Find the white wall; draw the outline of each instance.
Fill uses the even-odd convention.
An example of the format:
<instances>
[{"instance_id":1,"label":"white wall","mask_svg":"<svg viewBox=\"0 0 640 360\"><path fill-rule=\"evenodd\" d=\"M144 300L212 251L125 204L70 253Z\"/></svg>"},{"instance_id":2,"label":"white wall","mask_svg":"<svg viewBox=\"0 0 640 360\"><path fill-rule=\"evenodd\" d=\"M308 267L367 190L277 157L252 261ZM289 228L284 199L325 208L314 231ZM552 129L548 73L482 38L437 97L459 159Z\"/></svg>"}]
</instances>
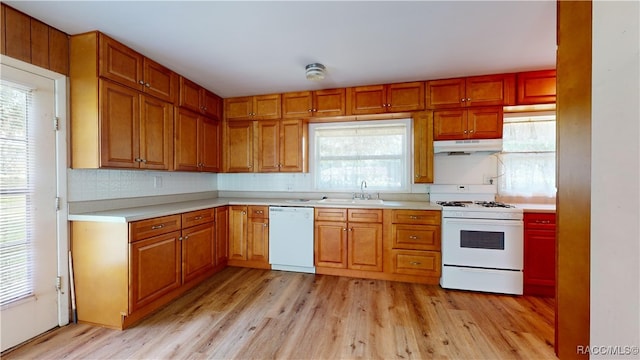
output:
<instances>
[{"instance_id":1,"label":"white wall","mask_svg":"<svg viewBox=\"0 0 640 360\"><path fill-rule=\"evenodd\" d=\"M152 196L213 191L217 190L217 175L208 173L197 173L154 171L114 170L106 170L68 169L68 201L83 201ZM160 182L156 187L158 177Z\"/></svg>"},{"instance_id":2,"label":"white wall","mask_svg":"<svg viewBox=\"0 0 640 360\"><path fill-rule=\"evenodd\" d=\"M639 35L640 1L621 2L593 1L592 131L591 248L591 291L590 346L640 346L640 104L640 39ZM610 358L615 357L607 354L596 355L592 350L592 358ZM626 358L639 358L636 353Z\"/></svg>"}]
</instances>

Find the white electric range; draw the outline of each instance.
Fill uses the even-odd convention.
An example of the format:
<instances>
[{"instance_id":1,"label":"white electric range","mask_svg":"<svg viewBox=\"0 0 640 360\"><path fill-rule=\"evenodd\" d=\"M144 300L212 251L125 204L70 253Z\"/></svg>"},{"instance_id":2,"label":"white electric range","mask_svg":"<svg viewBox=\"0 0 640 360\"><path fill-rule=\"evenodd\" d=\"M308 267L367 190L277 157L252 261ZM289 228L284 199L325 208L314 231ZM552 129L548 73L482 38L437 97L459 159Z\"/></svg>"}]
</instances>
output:
<instances>
[{"instance_id":1,"label":"white electric range","mask_svg":"<svg viewBox=\"0 0 640 360\"><path fill-rule=\"evenodd\" d=\"M496 185L431 185L430 200L442 206L442 274L440 283L443 288L469 290L521 295L523 291L523 210L512 205L495 202Z\"/></svg>"}]
</instances>

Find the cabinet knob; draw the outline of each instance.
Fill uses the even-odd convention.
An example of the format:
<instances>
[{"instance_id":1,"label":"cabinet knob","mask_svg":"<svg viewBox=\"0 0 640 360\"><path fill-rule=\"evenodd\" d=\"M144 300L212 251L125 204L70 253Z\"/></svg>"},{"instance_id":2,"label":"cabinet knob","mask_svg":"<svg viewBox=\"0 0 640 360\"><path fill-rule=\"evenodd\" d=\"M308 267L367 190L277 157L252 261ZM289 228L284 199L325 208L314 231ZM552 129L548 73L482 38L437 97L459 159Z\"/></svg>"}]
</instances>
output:
<instances>
[{"instance_id":1,"label":"cabinet knob","mask_svg":"<svg viewBox=\"0 0 640 360\"><path fill-rule=\"evenodd\" d=\"M269 225L265 223L264 222L263 227L267 227Z\"/></svg>"},{"instance_id":2,"label":"cabinet knob","mask_svg":"<svg viewBox=\"0 0 640 360\"><path fill-rule=\"evenodd\" d=\"M345 228L343 228L342 231L347 231L347 229Z\"/></svg>"},{"instance_id":3,"label":"cabinet knob","mask_svg":"<svg viewBox=\"0 0 640 360\"><path fill-rule=\"evenodd\" d=\"M246 211L242 211L241 213L242 215L246 215Z\"/></svg>"},{"instance_id":4,"label":"cabinet knob","mask_svg":"<svg viewBox=\"0 0 640 360\"><path fill-rule=\"evenodd\" d=\"M317 108L316 110L314 107L313 112L317 112Z\"/></svg>"},{"instance_id":5,"label":"cabinet knob","mask_svg":"<svg viewBox=\"0 0 640 360\"><path fill-rule=\"evenodd\" d=\"M414 220L418 219L418 217L414 215L412 215L411 214L410 219Z\"/></svg>"},{"instance_id":6,"label":"cabinet knob","mask_svg":"<svg viewBox=\"0 0 640 360\"><path fill-rule=\"evenodd\" d=\"M473 128L472 130L469 130L469 133L473 133L474 132Z\"/></svg>"},{"instance_id":7,"label":"cabinet knob","mask_svg":"<svg viewBox=\"0 0 640 360\"><path fill-rule=\"evenodd\" d=\"M416 240L417 238L417 236L413 235L412 235L408 237L410 238L408 239Z\"/></svg>"},{"instance_id":8,"label":"cabinet knob","mask_svg":"<svg viewBox=\"0 0 640 360\"><path fill-rule=\"evenodd\" d=\"M461 102L465 102L466 100L467 99L463 98L462 97Z\"/></svg>"},{"instance_id":9,"label":"cabinet knob","mask_svg":"<svg viewBox=\"0 0 640 360\"><path fill-rule=\"evenodd\" d=\"M471 98L467 98L466 101L469 102L471 101Z\"/></svg>"},{"instance_id":10,"label":"cabinet knob","mask_svg":"<svg viewBox=\"0 0 640 360\"><path fill-rule=\"evenodd\" d=\"M310 113L313 112L313 109L308 109L309 114Z\"/></svg>"},{"instance_id":11,"label":"cabinet knob","mask_svg":"<svg viewBox=\"0 0 640 360\"><path fill-rule=\"evenodd\" d=\"M464 130L464 134L467 134L469 132L466 130Z\"/></svg>"},{"instance_id":12,"label":"cabinet knob","mask_svg":"<svg viewBox=\"0 0 640 360\"><path fill-rule=\"evenodd\" d=\"M145 87L150 88L150 83L145 83L145 85L144 83Z\"/></svg>"},{"instance_id":13,"label":"cabinet knob","mask_svg":"<svg viewBox=\"0 0 640 360\"><path fill-rule=\"evenodd\" d=\"M390 102L388 105L387 103L387 107L391 107L391 106Z\"/></svg>"},{"instance_id":14,"label":"cabinet knob","mask_svg":"<svg viewBox=\"0 0 640 360\"><path fill-rule=\"evenodd\" d=\"M193 219L196 220L200 220L204 217L200 216L197 216Z\"/></svg>"},{"instance_id":15,"label":"cabinet knob","mask_svg":"<svg viewBox=\"0 0 640 360\"><path fill-rule=\"evenodd\" d=\"M139 80L139 84L142 85L146 84L145 83L143 80Z\"/></svg>"}]
</instances>

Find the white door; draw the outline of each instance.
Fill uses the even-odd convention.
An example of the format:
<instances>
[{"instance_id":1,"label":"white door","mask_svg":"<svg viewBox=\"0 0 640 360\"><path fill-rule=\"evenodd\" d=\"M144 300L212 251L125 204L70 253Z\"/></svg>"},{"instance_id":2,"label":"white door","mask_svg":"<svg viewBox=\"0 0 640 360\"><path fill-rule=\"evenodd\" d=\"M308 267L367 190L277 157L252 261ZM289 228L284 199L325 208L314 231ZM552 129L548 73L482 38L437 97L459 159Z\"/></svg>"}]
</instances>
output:
<instances>
[{"instance_id":1,"label":"white door","mask_svg":"<svg viewBox=\"0 0 640 360\"><path fill-rule=\"evenodd\" d=\"M57 267L57 215L55 206L56 194L56 135L52 125L55 112L54 81L31 73L1 64L0 103L0 275L1 351L7 349L57 326L58 322L58 310L56 285Z\"/></svg>"}]
</instances>

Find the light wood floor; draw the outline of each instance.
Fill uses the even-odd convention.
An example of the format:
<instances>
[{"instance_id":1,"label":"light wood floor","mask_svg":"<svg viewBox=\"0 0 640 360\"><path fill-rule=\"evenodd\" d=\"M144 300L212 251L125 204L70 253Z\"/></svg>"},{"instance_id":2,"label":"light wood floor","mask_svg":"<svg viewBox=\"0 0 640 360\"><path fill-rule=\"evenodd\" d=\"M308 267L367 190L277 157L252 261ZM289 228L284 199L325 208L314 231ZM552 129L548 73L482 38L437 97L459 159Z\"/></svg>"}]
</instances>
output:
<instances>
[{"instance_id":1,"label":"light wood floor","mask_svg":"<svg viewBox=\"0 0 640 360\"><path fill-rule=\"evenodd\" d=\"M552 299L521 296L497 295L445 290L435 286L239 268L228 268L223 271L131 329L118 331L78 324L56 329L2 356L5 360L26 358L139 359L211 358L238 359L340 359L349 358L384 359L554 359L553 340L554 303Z\"/></svg>"}]
</instances>

